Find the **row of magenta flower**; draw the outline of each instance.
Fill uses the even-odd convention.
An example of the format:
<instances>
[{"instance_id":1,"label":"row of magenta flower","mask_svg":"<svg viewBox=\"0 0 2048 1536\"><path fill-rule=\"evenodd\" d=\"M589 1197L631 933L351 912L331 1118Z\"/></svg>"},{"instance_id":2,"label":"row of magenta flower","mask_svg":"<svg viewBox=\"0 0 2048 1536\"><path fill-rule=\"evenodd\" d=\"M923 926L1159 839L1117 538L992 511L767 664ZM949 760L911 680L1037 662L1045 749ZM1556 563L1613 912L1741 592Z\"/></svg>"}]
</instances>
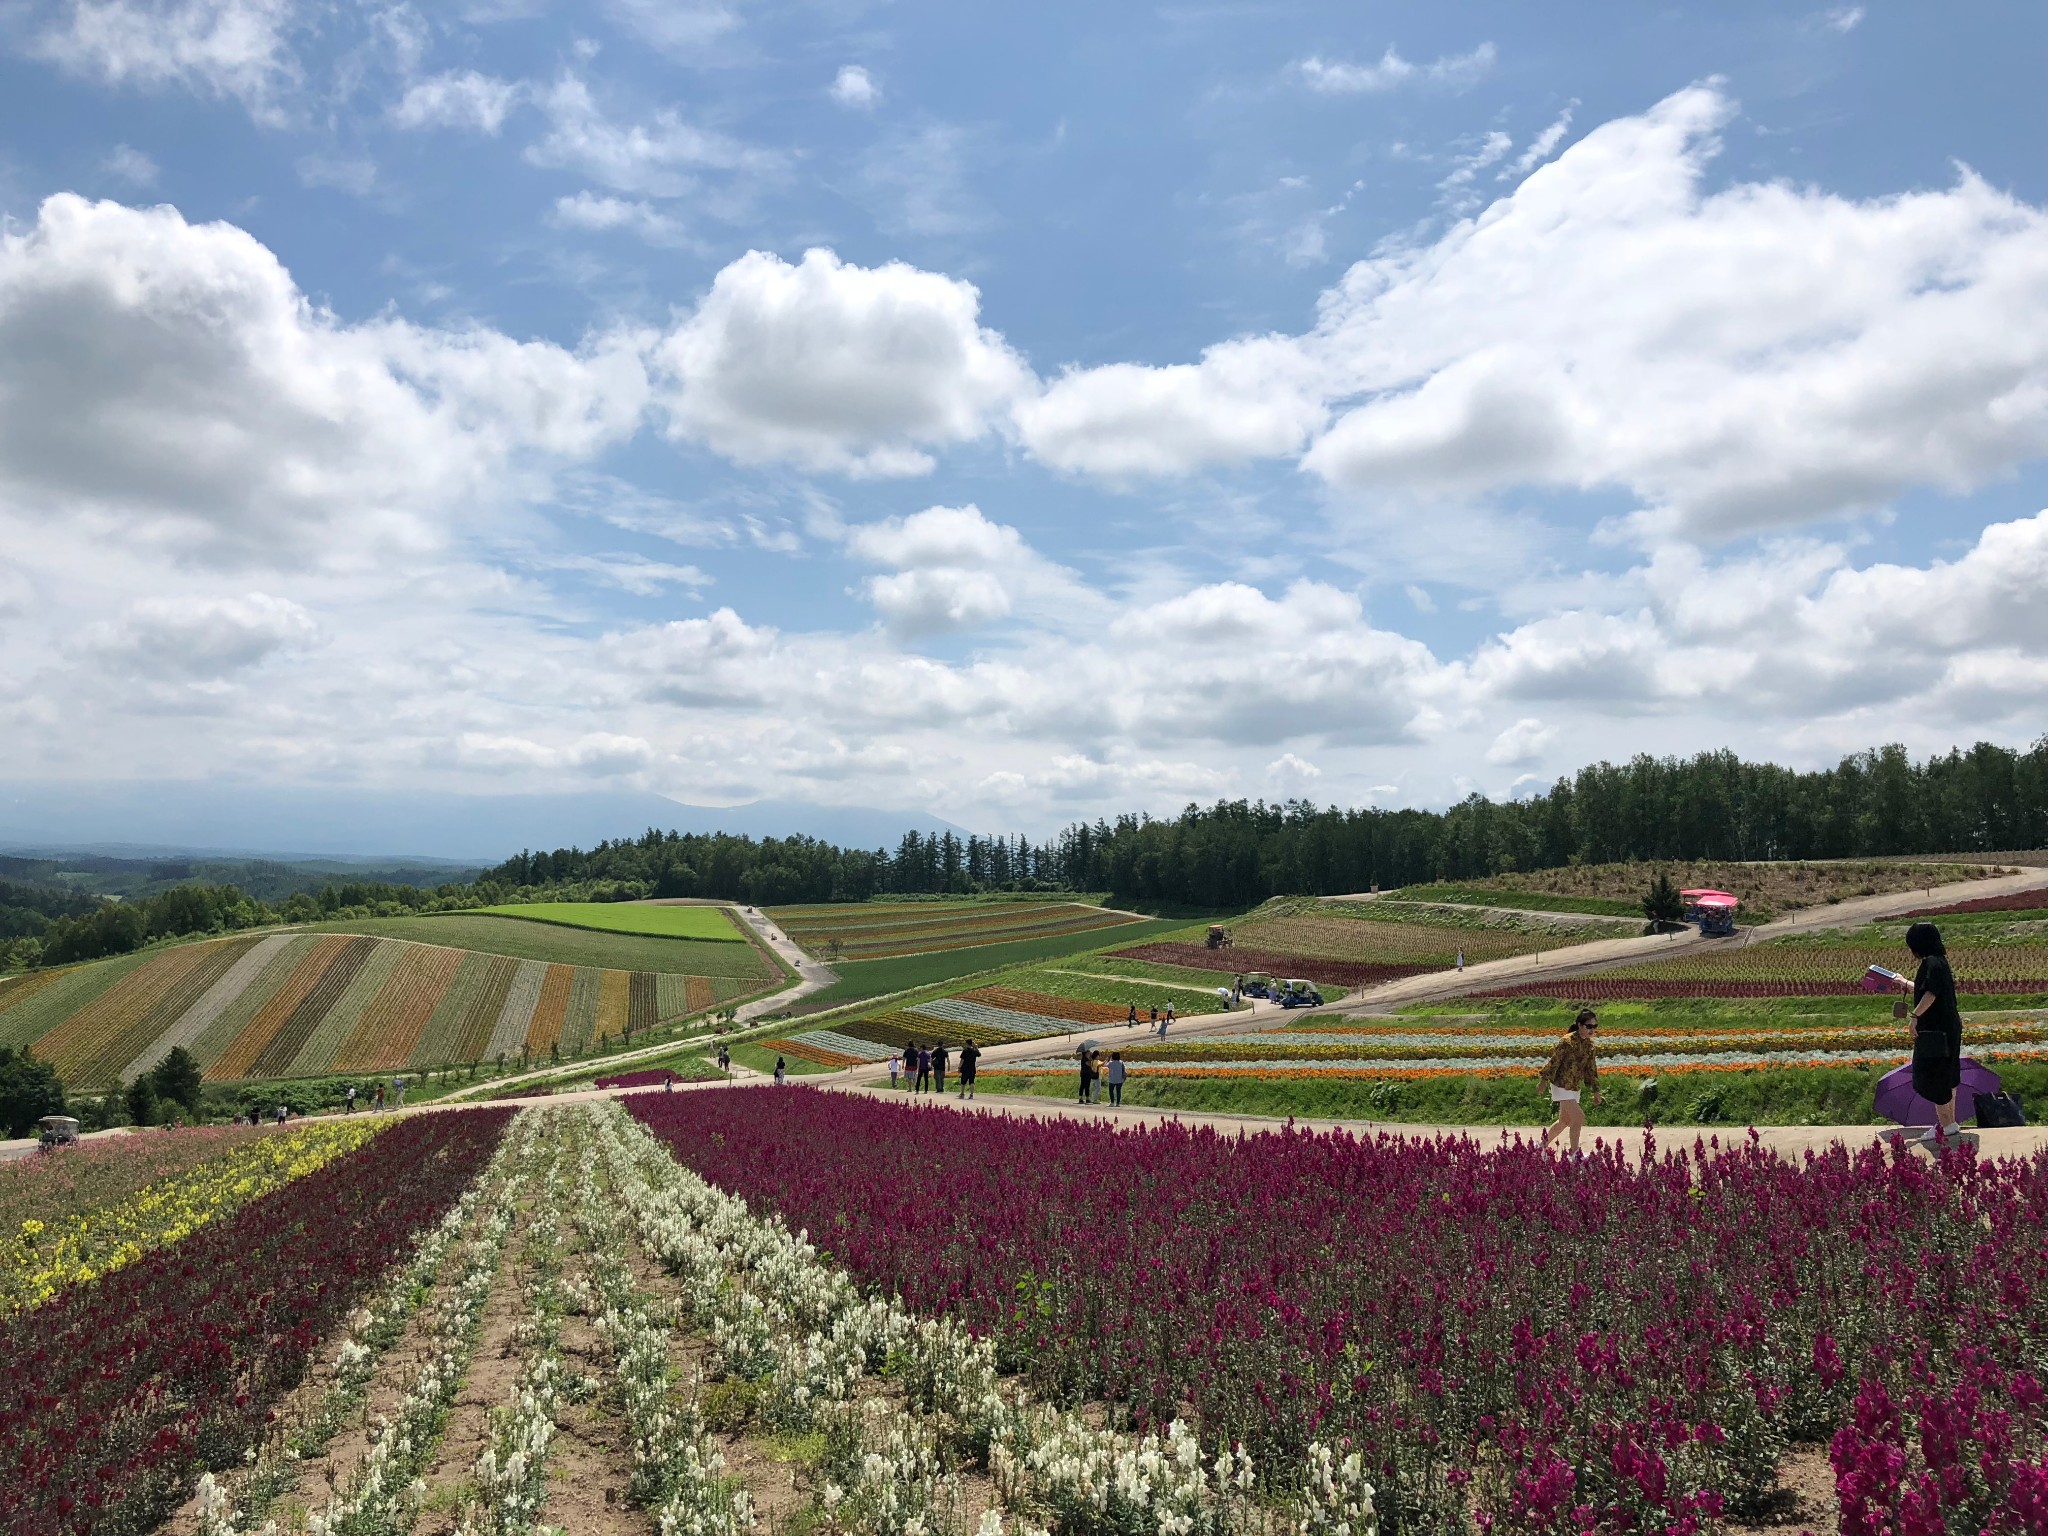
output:
<instances>
[{"instance_id":1,"label":"row of magenta flower","mask_svg":"<svg viewBox=\"0 0 2048 1536\"><path fill-rule=\"evenodd\" d=\"M1278 1132L1242 1139L1173 1126L1126 1133L1091 1123L1007 1119L799 1090L768 1098L740 1090L638 1100L632 1107L690 1168L799 1229L876 1290L965 1317L1044 1398L1097 1404L1139 1426L1191 1414L1214 1445L1244 1444L1268 1473L1283 1478L1311 1439L1352 1443L1367 1455L1387 1531L1696 1531L1784 1506L1779 1467L1799 1444L1826 1448L1845 1534L2047 1531L2048 1162L1840 1150L1790 1164L1750 1142L1564 1161L1532 1148Z\"/></svg>"}]
</instances>

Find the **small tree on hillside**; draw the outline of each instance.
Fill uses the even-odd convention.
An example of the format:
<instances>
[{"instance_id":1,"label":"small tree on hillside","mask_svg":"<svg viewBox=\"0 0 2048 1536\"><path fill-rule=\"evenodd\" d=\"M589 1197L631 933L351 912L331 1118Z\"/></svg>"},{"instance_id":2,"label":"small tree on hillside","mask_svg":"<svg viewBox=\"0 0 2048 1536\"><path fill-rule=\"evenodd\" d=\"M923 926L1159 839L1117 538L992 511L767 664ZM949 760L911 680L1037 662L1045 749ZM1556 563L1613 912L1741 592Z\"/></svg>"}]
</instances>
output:
<instances>
[{"instance_id":1,"label":"small tree on hillside","mask_svg":"<svg viewBox=\"0 0 2048 1536\"><path fill-rule=\"evenodd\" d=\"M1684 905L1682 896L1666 871L1659 870L1642 900L1644 914L1659 932L1681 924L1684 916Z\"/></svg>"},{"instance_id":2,"label":"small tree on hillside","mask_svg":"<svg viewBox=\"0 0 2048 1536\"><path fill-rule=\"evenodd\" d=\"M153 1077L150 1073L141 1073L129 1086L126 1092L126 1106L130 1122L137 1127L155 1125L160 1117L160 1104Z\"/></svg>"},{"instance_id":3,"label":"small tree on hillside","mask_svg":"<svg viewBox=\"0 0 2048 1536\"><path fill-rule=\"evenodd\" d=\"M170 1102L183 1106L194 1118L198 1117L203 1076L202 1069L195 1056L183 1046L173 1047L150 1073L156 1095L160 1102Z\"/></svg>"},{"instance_id":4,"label":"small tree on hillside","mask_svg":"<svg viewBox=\"0 0 2048 1536\"><path fill-rule=\"evenodd\" d=\"M43 1115L64 1113L66 1109L65 1088L52 1066L35 1059L29 1050L0 1046L0 1124L8 1138L24 1137L33 1133L37 1122Z\"/></svg>"}]
</instances>

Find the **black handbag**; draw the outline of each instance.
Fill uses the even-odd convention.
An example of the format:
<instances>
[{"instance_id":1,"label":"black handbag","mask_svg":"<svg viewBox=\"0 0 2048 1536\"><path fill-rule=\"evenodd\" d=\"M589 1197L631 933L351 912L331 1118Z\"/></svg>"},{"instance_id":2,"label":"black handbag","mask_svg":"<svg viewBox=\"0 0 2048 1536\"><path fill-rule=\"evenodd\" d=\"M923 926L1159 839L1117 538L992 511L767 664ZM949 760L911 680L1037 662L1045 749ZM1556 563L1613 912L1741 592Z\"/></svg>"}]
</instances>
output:
<instances>
[{"instance_id":1,"label":"black handbag","mask_svg":"<svg viewBox=\"0 0 2048 1536\"><path fill-rule=\"evenodd\" d=\"M1990 1095L1978 1095L1975 1099L1975 1117L1978 1129L2021 1127L2027 1124L2020 1100L2009 1092L2001 1091Z\"/></svg>"}]
</instances>

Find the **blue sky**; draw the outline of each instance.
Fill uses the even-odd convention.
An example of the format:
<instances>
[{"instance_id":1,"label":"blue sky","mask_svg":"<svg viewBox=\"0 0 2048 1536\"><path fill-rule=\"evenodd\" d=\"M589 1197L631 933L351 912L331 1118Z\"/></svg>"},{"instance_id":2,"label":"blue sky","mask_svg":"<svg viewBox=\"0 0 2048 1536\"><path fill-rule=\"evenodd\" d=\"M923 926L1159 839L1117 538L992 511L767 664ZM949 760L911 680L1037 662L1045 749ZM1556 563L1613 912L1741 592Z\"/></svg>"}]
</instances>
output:
<instances>
[{"instance_id":1,"label":"blue sky","mask_svg":"<svg viewBox=\"0 0 2048 1536\"><path fill-rule=\"evenodd\" d=\"M2048 119L2037 81L2048 21L2026 8L1406 5L1027 6L486 3L429 8L274 0L29 0L0 12L0 723L15 781L176 779L444 792L652 791L703 804L766 798L928 810L963 825L1043 831L1075 816L1247 793L1395 805L1520 792L1595 757L1723 746L1811 765L1863 744L2032 740L2048 693L2048 472Z\"/></svg>"}]
</instances>

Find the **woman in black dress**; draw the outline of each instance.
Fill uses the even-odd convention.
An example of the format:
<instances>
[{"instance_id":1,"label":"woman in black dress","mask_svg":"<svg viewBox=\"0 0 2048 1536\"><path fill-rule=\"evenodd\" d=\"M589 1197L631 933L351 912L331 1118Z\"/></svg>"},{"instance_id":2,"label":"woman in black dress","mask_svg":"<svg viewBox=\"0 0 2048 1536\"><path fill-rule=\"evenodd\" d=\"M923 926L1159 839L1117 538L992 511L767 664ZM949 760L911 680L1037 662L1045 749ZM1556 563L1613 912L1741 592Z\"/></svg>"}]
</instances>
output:
<instances>
[{"instance_id":1,"label":"woman in black dress","mask_svg":"<svg viewBox=\"0 0 2048 1536\"><path fill-rule=\"evenodd\" d=\"M1908 1029L1913 1048L1912 1079L1915 1093L1935 1106L1937 1124L1933 1133L1937 1140L1955 1134L1955 1092L1960 1080L1961 1024L1954 978L1936 925L1923 921L1912 924L1905 934L1906 945L1919 963L1913 983Z\"/></svg>"}]
</instances>

